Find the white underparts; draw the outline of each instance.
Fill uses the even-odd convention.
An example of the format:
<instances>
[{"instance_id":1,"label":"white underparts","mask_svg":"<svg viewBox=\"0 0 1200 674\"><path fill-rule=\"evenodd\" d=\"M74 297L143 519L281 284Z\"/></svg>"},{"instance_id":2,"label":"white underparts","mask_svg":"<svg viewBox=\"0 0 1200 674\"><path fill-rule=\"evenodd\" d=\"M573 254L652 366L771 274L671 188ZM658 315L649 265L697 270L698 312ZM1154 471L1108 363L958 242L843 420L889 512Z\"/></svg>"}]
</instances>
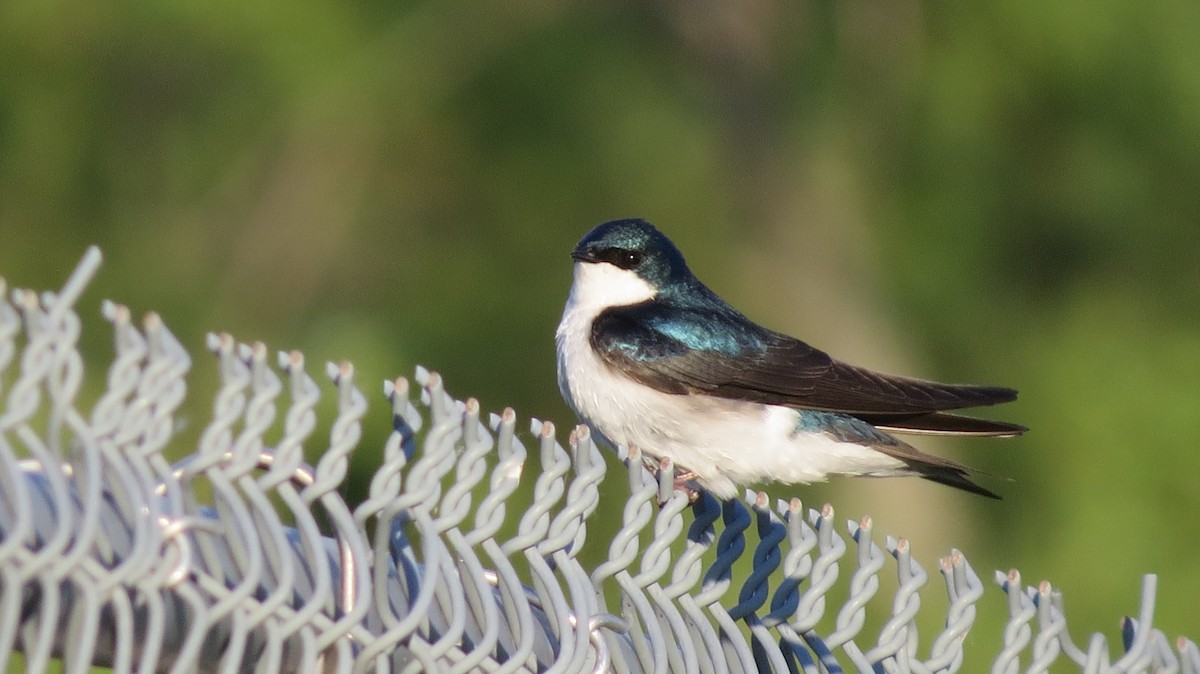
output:
<instances>
[{"instance_id":1,"label":"white underparts","mask_svg":"<svg viewBox=\"0 0 1200 674\"><path fill-rule=\"evenodd\" d=\"M592 321L605 309L639 303L654 298L656 289L635 274L606 263L576 263L572 290L556 333L559 387L567 401L583 422L610 445L635 445L648 456L671 459L677 467L695 472L699 484L723 499L737 496L738 486L763 481L810 483L835 475L901 475L909 472L903 462L865 446L836 440L825 433L798 431L799 414L790 408L697 395L668 395L636 382L605 364L592 350L590 339Z\"/></svg>"}]
</instances>

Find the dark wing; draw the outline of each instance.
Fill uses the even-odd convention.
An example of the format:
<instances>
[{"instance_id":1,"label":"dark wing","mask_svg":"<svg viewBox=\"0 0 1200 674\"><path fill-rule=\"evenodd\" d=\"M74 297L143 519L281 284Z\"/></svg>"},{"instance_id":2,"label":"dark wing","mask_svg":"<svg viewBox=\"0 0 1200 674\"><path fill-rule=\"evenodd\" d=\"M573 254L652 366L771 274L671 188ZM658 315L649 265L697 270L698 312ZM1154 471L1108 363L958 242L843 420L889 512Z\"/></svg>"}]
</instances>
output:
<instances>
[{"instance_id":1,"label":"dark wing","mask_svg":"<svg viewBox=\"0 0 1200 674\"><path fill-rule=\"evenodd\" d=\"M881 427L899 431L948 434L1013 435L1026 430L1020 426L941 413L945 411L1001 403L1015 399L1017 392L1009 388L945 384L878 373L836 361L825 353L791 337L766 330L727 307L676 307L654 301L605 311L593 322L591 343L606 362L636 381L671 394L699 393L733 399L846 413Z\"/></svg>"}]
</instances>

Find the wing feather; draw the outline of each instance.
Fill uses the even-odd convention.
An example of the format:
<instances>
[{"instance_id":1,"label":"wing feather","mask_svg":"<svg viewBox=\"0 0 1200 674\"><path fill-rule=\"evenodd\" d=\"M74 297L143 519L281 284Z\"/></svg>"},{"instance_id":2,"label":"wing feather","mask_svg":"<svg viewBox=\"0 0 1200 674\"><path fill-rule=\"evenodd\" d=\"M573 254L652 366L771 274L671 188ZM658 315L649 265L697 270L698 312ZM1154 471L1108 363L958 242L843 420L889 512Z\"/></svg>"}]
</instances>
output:
<instances>
[{"instance_id":1,"label":"wing feather","mask_svg":"<svg viewBox=\"0 0 1200 674\"><path fill-rule=\"evenodd\" d=\"M640 304L609 309L596 318L592 327L592 345L606 362L634 380L670 394L697 393L756 402L845 413L897 431L981 435L1015 435L1025 430L1020 426L946 414L942 411L1010 402L1016 398L1016 390L1001 387L945 384L918 379L884 374L842 363L804 342L760 327L728 307L682 307L655 300Z\"/></svg>"}]
</instances>

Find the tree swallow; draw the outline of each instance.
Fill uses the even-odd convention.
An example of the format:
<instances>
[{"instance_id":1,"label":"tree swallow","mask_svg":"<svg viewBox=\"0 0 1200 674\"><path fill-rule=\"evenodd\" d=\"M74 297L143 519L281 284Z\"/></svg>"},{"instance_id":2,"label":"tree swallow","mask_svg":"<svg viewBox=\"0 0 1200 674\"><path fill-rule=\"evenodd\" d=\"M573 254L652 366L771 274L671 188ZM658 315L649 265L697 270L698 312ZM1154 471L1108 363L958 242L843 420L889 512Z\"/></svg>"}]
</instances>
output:
<instances>
[{"instance_id":1,"label":"tree swallow","mask_svg":"<svg viewBox=\"0 0 1200 674\"><path fill-rule=\"evenodd\" d=\"M652 225L638 218L605 222L584 236L572 253L574 281L556 334L558 383L565 400L600 439L610 445L636 445L647 457L668 458L686 473L681 476L722 499L736 497L740 485L765 481L806 484L836 476L917 476L987 497L1000 497L970 480L966 466L920 451L890 433L1009 437L1027 430L1019 425L952 414L945 411L1014 401L1018 393L1010 388L945 384L885 374L846 364L799 340L761 327L727 304L692 274L676 246Z\"/></svg>"}]
</instances>

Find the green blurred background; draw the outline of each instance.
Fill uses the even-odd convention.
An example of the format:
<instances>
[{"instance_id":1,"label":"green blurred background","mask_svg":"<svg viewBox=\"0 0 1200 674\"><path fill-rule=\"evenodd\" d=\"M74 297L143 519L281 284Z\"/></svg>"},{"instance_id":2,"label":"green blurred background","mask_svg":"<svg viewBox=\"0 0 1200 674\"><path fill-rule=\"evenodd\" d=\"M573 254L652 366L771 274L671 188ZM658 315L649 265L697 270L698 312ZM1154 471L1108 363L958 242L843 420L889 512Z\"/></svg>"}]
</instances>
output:
<instances>
[{"instance_id":1,"label":"green blurred background","mask_svg":"<svg viewBox=\"0 0 1200 674\"><path fill-rule=\"evenodd\" d=\"M918 443L992 473L979 479L1006 499L992 503L919 480L841 481L814 487L771 487L773 495L834 502L841 519L873 513L881 531L911 537L917 557L930 571L951 546L961 547L988 583L993 569L1021 568L1030 583L1046 577L1064 590L1073 633L1115 630L1118 616L1135 612L1141 573L1161 573L1159 623L1168 633L1197 635L1200 379L1200 5L1186 0L956 3L870 2L367 2L24 2L0 3L0 271L13 286L58 287L88 243L102 246L107 263L84 299L91 382L97 388L112 348L97 303L111 297L140 312L157 309L197 358L188 413L194 434L205 422L216 370L202 353L206 330L305 351L311 362L352 359L373 405L350 493L362 495L389 426L378 383L423 364L444 374L452 393L568 426L574 422L555 387L553 333L570 281L569 249L590 226L614 217L645 216L674 238L701 279L753 318L860 364L914 376L1017 387L1022 399L993 413L1033 429L1023 439ZM967 652L977 662L994 656L1004 609L1001 593L990 589ZM600 521L585 560L605 554ZM609 479L605 498L620 500L625 480Z\"/></svg>"}]
</instances>

